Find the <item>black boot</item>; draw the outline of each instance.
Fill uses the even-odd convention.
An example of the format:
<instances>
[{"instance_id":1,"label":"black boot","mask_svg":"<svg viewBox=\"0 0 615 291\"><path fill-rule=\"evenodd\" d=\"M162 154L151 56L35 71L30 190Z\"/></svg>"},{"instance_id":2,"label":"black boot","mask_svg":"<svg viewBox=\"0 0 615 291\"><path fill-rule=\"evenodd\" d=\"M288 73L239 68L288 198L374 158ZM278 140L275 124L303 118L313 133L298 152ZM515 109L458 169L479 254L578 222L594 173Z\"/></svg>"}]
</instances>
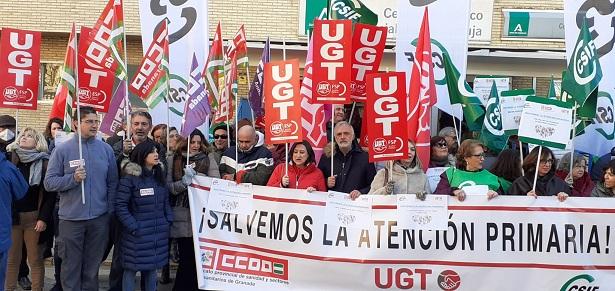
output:
<instances>
[{"instance_id":1,"label":"black boot","mask_svg":"<svg viewBox=\"0 0 615 291\"><path fill-rule=\"evenodd\" d=\"M169 266L168 264L164 266L161 271L161 276L159 280L159 283L165 285L165 284L169 284L171 282L170 277L170 271Z\"/></svg>"}]
</instances>

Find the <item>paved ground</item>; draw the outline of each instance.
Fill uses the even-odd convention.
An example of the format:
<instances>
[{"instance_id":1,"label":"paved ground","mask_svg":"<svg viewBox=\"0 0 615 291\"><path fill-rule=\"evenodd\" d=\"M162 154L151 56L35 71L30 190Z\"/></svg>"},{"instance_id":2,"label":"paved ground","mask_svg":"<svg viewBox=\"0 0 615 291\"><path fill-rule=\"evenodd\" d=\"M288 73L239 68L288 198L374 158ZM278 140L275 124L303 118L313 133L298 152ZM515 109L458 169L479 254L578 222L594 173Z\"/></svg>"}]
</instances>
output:
<instances>
[{"instance_id":1,"label":"paved ground","mask_svg":"<svg viewBox=\"0 0 615 291\"><path fill-rule=\"evenodd\" d=\"M109 272L109 262L107 262L101 266L99 276L99 280L100 284L99 286L100 290L108 290L109 286L109 282L108 278ZM51 262L47 262L45 272L45 291L50 290L53 286L55 282L54 275L54 268ZM158 284L158 291L168 291L172 290L173 282L169 284L164 285ZM176 266L172 266L172 270L171 277L174 278ZM139 285L137 282L137 290L140 290L138 286ZM23 289L18 288L19 291ZM139 277L139 275L136 276ZM136 279L139 280L139 278Z\"/></svg>"}]
</instances>

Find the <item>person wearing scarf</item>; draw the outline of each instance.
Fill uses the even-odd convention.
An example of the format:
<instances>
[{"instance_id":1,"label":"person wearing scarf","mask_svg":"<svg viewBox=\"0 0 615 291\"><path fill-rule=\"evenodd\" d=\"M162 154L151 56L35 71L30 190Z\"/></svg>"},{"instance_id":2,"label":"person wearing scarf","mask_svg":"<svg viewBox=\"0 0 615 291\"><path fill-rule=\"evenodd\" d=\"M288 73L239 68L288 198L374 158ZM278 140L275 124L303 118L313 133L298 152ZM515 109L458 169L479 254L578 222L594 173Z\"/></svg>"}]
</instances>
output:
<instances>
[{"instance_id":1,"label":"person wearing scarf","mask_svg":"<svg viewBox=\"0 0 615 291\"><path fill-rule=\"evenodd\" d=\"M215 178L220 178L218 166L213 153L209 153L207 140L201 131L195 129L190 135L189 139L190 143L189 159L187 153L188 141L182 138L177 144L177 148L173 156L169 156L167 162L169 166L169 170L167 174L167 183L170 193L170 204L173 210L174 219L170 232L170 237L177 241L179 256L179 265L176 274L175 283L172 289L177 291L190 290L198 290L198 286L194 253L188 195L187 187L192 183L192 178L198 174L204 175ZM186 164L188 157L188 167Z\"/></svg>"},{"instance_id":2,"label":"person wearing scarf","mask_svg":"<svg viewBox=\"0 0 615 291\"><path fill-rule=\"evenodd\" d=\"M420 198L424 199L426 193L431 193L428 179L422 169L421 161L416 157L416 147L414 141L409 141L409 154L408 159L400 160L396 160L393 165L393 170L390 174L388 167L379 170L371 184L371 188L368 194L381 195L408 194L415 194Z\"/></svg>"},{"instance_id":3,"label":"person wearing scarf","mask_svg":"<svg viewBox=\"0 0 615 291\"><path fill-rule=\"evenodd\" d=\"M509 195L527 195L535 198L538 196L557 196L558 200L565 201L571 193L571 187L560 178L555 175L555 160L552 151L546 147L542 147L542 153L540 159L538 156L539 147L535 147L523 161L523 167L525 175L516 179L513 183L508 192ZM539 165L538 170L538 176L535 191L533 187L534 180L537 164Z\"/></svg>"},{"instance_id":4,"label":"person wearing scarf","mask_svg":"<svg viewBox=\"0 0 615 291\"><path fill-rule=\"evenodd\" d=\"M10 144L7 149L11 154L11 159L29 184L29 188L24 198L13 203L12 239L13 243L9 251L6 285L5 290L15 290L22 253L22 247L25 243L27 254L27 260L31 269L32 281L32 290L43 290L44 282L43 246L47 240L52 238L53 232L46 232L47 226L51 224L55 198L55 193L46 191L43 186L44 178L49 157L47 143L44 136L32 128L27 127L21 132L14 143Z\"/></svg>"},{"instance_id":5,"label":"person wearing scarf","mask_svg":"<svg viewBox=\"0 0 615 291\"><path fill-rule=\"evenodd\" d=\"M576 153L573 156L573 162L572 175L569 175L570 167L570 161L571 154L567 152L561 159L557 167L555 175L566 182L568 177L568 179L572 178L572 197L589 197L595 185L587 171L588 167L586 157Z\"/></svg>"}]
</instances>

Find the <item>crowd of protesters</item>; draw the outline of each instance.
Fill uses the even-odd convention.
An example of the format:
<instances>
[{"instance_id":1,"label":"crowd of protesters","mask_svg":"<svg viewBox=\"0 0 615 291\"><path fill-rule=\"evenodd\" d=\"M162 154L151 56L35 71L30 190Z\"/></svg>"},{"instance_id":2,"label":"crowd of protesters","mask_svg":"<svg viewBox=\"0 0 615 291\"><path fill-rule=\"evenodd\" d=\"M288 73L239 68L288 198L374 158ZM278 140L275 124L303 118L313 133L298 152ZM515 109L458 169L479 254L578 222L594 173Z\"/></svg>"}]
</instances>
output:
<instances>
[{"instance_id":1,"label":"crowd of protesters","mask_svg":"<svg viewBox=\"0 0 615 291\"><path fill-rule=\"evenodd\" d=\"M495 199L501 195L553 196L563 202L569 197L615 197L615 154L609 153L599 158L590 171L588 157L579 153L567 154L558 161L549 148L534 148L522 157L518 149L503 149L496 158L494 152L473 138L458 142L456 130L447 126L431 139L429 168L449 167L441 173L438 185L431 185L416 151L415 141L408 140L408 158L383 164L370 163L368 152L358 144L357 125L345 122L345 111L340 106L334 113L335 124L329 137L331 142L319 159L307 141L290 144L286 159L286 146L264 144L264 135L248 121L240 121L236 139L232 134L236 130L226 124L214 125L210 134L195 130L188 136L182 137L175 128L162 124L153 126L150 114L144 111L134 111L126 128L104 141L99 137L99 115L91 107L82 107L70 126L82 136L75 134L59 142L55 135L66 127L60 119L50 119L43 134L29 127L17 131L13 116L0 115L0 262L0 289L15 290L19 284L22 289L44 290L44 260L53 254L56 280L53 290L98 290L98 270L113 249L110 276L110 290L135 290L136 273L141 273L141 290L156 290L156 284L170 284L169 260L178 262L173 290L198 290L188 194L188 187L197 175L281 188L305 189L308 194L314 191L334 191L348 193L352 199L365 195L417 194L420 200L431 193L453 196L463 202L472 186L482 186L488 199ZM486 160L490 152L494 159Z\"/></svg>"}]
</instances>

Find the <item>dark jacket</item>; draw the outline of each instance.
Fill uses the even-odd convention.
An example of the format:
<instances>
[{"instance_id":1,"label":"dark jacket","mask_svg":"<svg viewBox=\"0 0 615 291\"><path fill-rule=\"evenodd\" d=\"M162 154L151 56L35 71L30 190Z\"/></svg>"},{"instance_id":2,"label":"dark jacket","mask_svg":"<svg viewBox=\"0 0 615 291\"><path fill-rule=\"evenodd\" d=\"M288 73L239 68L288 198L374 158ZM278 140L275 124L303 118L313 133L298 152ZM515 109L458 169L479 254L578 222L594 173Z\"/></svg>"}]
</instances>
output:
<instances>
[{"instance_id":1,"label":"dark jacket","mask_svg":"<svg viewBox=\"0 0 615 291\"><path fill-rule=\"evenodd\" d=\"M235 147L228 148L224 153L221 160L219 168L221 178L228 174L235 174L235 181L239 183L250 183L257 185L265 186L267 183L274 169L272 154L269 150L262 146L256 146L246 152L239 151L239 164L236 166L235 151L236 151ZM236 174L235 172L236 168L240 169Z\"/></svg>"},{"instance_id":2,"label":"dark jacket","mask_svg":"<svg viewBox=\"0 0 615 291\"><path fill-rule=\"evenodd\" d=\"M130 153L127 157L123 152L123 137L120 136L120 140L106 140L111 146L113 150L114 155L116 159L116 164L118 169L118 173L121 177L122 173L122 166L130 161ZM166 161L165 156L166 158L166 147L154 141L148 137L147 140L153 142L158 145L160 161L164 164L165 168L167 168ZM109 143L113 141L115 142L113 144Z\"/></svg>"},{"instance_id":3,"label":"dark jacket","mask_svg":"<svg viewBox=\"0 0 615 291\"><path fill-rule=\"evenodd\" d=\"M314 163L310 163L307 167L302 169L290 164L288 167L288 174L290 182L288 188L299 189L307 189L308 187L312 187L319 191L325 192L327 190L324 176L321 170L317 168ZM276 167L268 182L267 186L274 187L282 187L281 183L287 167L282 163Z\"/></svg>"},{"instance_id":4,"label":"dark jacket","mask_svg":"<svg viewBox=\"0 0 615 291\"><path fill-rule=\"evenodd\" d=\"M12 221L11 216L11 206L13 202L24 197L28 189L28 183L16 167L6 159L6 158L3 152L0 156L0 236L0 252L5 252L10 248L11 242Z\"/></svg>"},{"instance_id":5,"label":"dark jacket","mask_svg":"<svg viewBox=\"0 0 615 291\"><path fill-rule=\"evenodd\" d=\"M159 183L154 177L153 172L145 169L134 163L128 163L123 170L124 175L120 181L115 204L117 217L123 226L121 241L123 267L130 270L153 270L161 268L168 263L168 242L170 225L173 220L172 210L169 204L168 192L165 183Z\"/></svg>"},{"instance_id":6,"label":"dark jacket","mask_svg":"<svg viewBox=\"0 0 615 291\"><path fill-rule=\"evenodd\" d=\"M571 195L571 187L561 179L555 175L553 170L546 175L538 178L536 185L536 194L539 196L554 196L561 192ZM534 173L526 173L526 175L518 178L514 181L507 194L510 195L527 195L527 193L533 189Z\"/></svg>"},{"instance_id":7,"label":"dark jacket","mask_svg":"<svg viewBox=\"0 0 615 291\"><path fill-rule=\"evenodd\" d=\"M353 141L352 148L345 156L339 151L336 144L333 155L334 163L333 175L336 176L336 185L328 190L346 193L350 193L354 190L359 190L363 195L369 192L372 181L376 174L376 170L374 164L369 162L369 158L368 153L362 150L356 141ZM325 149L325 154L321 156L318 166L323 173L325 177L331 176L331 153L329 144Z\"/></svg>"}]
</instances>

